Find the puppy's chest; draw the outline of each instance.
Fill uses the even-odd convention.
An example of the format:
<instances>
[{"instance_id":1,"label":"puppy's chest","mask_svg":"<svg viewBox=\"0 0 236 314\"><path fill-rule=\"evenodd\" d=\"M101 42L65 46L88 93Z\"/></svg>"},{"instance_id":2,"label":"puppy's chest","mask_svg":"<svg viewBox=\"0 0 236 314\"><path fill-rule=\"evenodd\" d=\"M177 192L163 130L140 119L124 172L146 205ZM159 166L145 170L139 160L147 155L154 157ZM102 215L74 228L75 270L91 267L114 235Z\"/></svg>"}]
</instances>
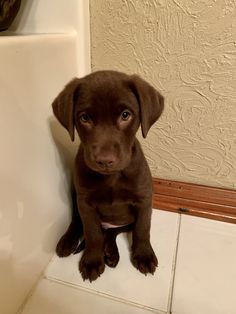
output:
<instances>
[{"instance_id":1,"label":"puppy's chest","mask_svg":"<svg viewBox=\"0 0 236 314\"><path fill-rule=\"evenodd\" d=\"M94 191L90 194L90 198L92 198L92 202L96 204L97 207L103 207L103 208L108 206L109 208L118 206L122 205L125 206L133 205L135 200L135 193L129 189L120 187L121 188L108 187L106 188L99 188Z\"/></svg>"},{"instance_id":2,"label":"puppy's chest","mask_svg":"<svg viewBox=\"0 0 236 314\"><path fill-rule=\"evenodd\" d=\"M118 189L110 188L98 190L93 199L95 205L99 215L102 222L108 222L117 225L123 225L131 223L134 221L134 217L133 210L134 200L135 196L132 192L122 188Z\"/></svg>"}]
</instances>

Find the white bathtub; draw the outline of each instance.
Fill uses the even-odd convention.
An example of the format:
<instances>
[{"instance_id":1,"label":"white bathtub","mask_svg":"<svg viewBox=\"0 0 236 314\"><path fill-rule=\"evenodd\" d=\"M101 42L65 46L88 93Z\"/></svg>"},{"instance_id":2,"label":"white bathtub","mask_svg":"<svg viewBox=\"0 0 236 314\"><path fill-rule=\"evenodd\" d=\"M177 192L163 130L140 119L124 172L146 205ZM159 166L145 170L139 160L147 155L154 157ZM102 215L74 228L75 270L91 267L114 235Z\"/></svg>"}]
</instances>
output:
<instances>
[{"instance_id":1,"label":"white bathtub","mask_svg":"<svg viewBox=\"0 0 236 314\"><path fill-rule=\"evenodd\" d=\"M64 0L51 1L47 0L22 1L22 6L17 18L9 31L0 35L0 142L1 146L0 157L0 314L16 313L53 255L58 238L67 226L69 213L68 187L70 179L70 173L69 169L75 148L70 142L68 134L52 118L51 102L64 85L74 76L81 76L90 71L89 40L88 1ZM66 160L61 156L69 156Z\"/></svg>"}]
</instances>

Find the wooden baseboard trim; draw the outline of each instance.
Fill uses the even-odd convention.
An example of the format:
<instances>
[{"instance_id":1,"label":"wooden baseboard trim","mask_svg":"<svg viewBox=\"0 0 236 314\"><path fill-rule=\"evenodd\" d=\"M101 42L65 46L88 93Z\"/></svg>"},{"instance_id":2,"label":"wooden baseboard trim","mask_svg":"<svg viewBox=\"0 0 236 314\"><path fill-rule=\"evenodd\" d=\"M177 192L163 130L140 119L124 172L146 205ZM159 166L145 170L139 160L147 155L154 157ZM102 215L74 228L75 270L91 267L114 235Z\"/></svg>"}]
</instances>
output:
<instances>
[{"instance_id":1,"label":"wooden baseboard trim","mask_svg":"<svg viewBox=\"0 0 236 314\"><path fill-rule=\"evenodd\" d=\"M236 190L231 190L187 183L153 178L153 207L159 209L190 215L213 219L232 223L236 223Z\"/></svg>"}]
</instances>

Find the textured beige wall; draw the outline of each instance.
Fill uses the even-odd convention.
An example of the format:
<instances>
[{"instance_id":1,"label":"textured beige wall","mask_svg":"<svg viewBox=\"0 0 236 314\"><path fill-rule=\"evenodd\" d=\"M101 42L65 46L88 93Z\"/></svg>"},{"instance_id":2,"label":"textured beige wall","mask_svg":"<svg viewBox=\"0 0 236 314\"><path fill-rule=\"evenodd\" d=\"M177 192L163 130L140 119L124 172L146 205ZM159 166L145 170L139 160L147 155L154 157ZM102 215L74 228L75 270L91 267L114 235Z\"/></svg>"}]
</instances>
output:
<instances>
[{"instance_id":1,"label":"textured beige wall","mask_svg":"<svg viewBox=\"0 0 236 314\"><path fill-rule=\"evenodd\" d=\"M163 93L166 99L166 106L163 116L150 132L147 139L142 142L153 176L169 179L232 188L236 188L236 1L231 0L99 0L91 0L92 71L103 69L115 69L131 73L139 73Z\"/></svg>"}]
</instances>

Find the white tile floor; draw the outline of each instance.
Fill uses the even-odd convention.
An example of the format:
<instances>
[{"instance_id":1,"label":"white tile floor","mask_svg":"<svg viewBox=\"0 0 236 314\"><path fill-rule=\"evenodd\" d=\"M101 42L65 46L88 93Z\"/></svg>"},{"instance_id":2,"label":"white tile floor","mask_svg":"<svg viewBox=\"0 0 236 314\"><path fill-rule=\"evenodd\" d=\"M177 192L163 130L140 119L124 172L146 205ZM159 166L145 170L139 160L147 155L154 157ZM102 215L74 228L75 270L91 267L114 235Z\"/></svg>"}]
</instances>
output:
<instances>
[{"instance_id":1,"label":"white tile floor","mask_svg":"<svg viewBox=\"0 0 236 314\"><path fill-rule=\"evenodd\" d=\"M181 217L181 224L177 260L174 290L173 301L173 314L236 314L236 225L187 216Z\"/></svg>"},{"instance_id":2,"label":"white tile floor","mask_svg":"<svg viewBox=\"0 0 236 314\"><path fill-rule=\"evenodd\" d=\"M91 284L87 281L83 282L78 271L79 254L68 258L61 259L54 257L47 269L44 277L38 284L25 306L22 314L72 314L76 313L87 314L93 313L110 314L116 313L129 314L137 313L146 314L153 312L157 313L190 314L236 314L236 308L236 225L218 222L194 217L182 216L172 213L154 210L151 237L153 246L158 256L160 266L154 276L144 276L134 269L129 260L129 246L127 238L124 234L118 237L118 245L120 253L120 262L115 269L106 268L104 274L96 281ZM176 262L176 249L178 249Z\"/></svg>"}]
</instances>

